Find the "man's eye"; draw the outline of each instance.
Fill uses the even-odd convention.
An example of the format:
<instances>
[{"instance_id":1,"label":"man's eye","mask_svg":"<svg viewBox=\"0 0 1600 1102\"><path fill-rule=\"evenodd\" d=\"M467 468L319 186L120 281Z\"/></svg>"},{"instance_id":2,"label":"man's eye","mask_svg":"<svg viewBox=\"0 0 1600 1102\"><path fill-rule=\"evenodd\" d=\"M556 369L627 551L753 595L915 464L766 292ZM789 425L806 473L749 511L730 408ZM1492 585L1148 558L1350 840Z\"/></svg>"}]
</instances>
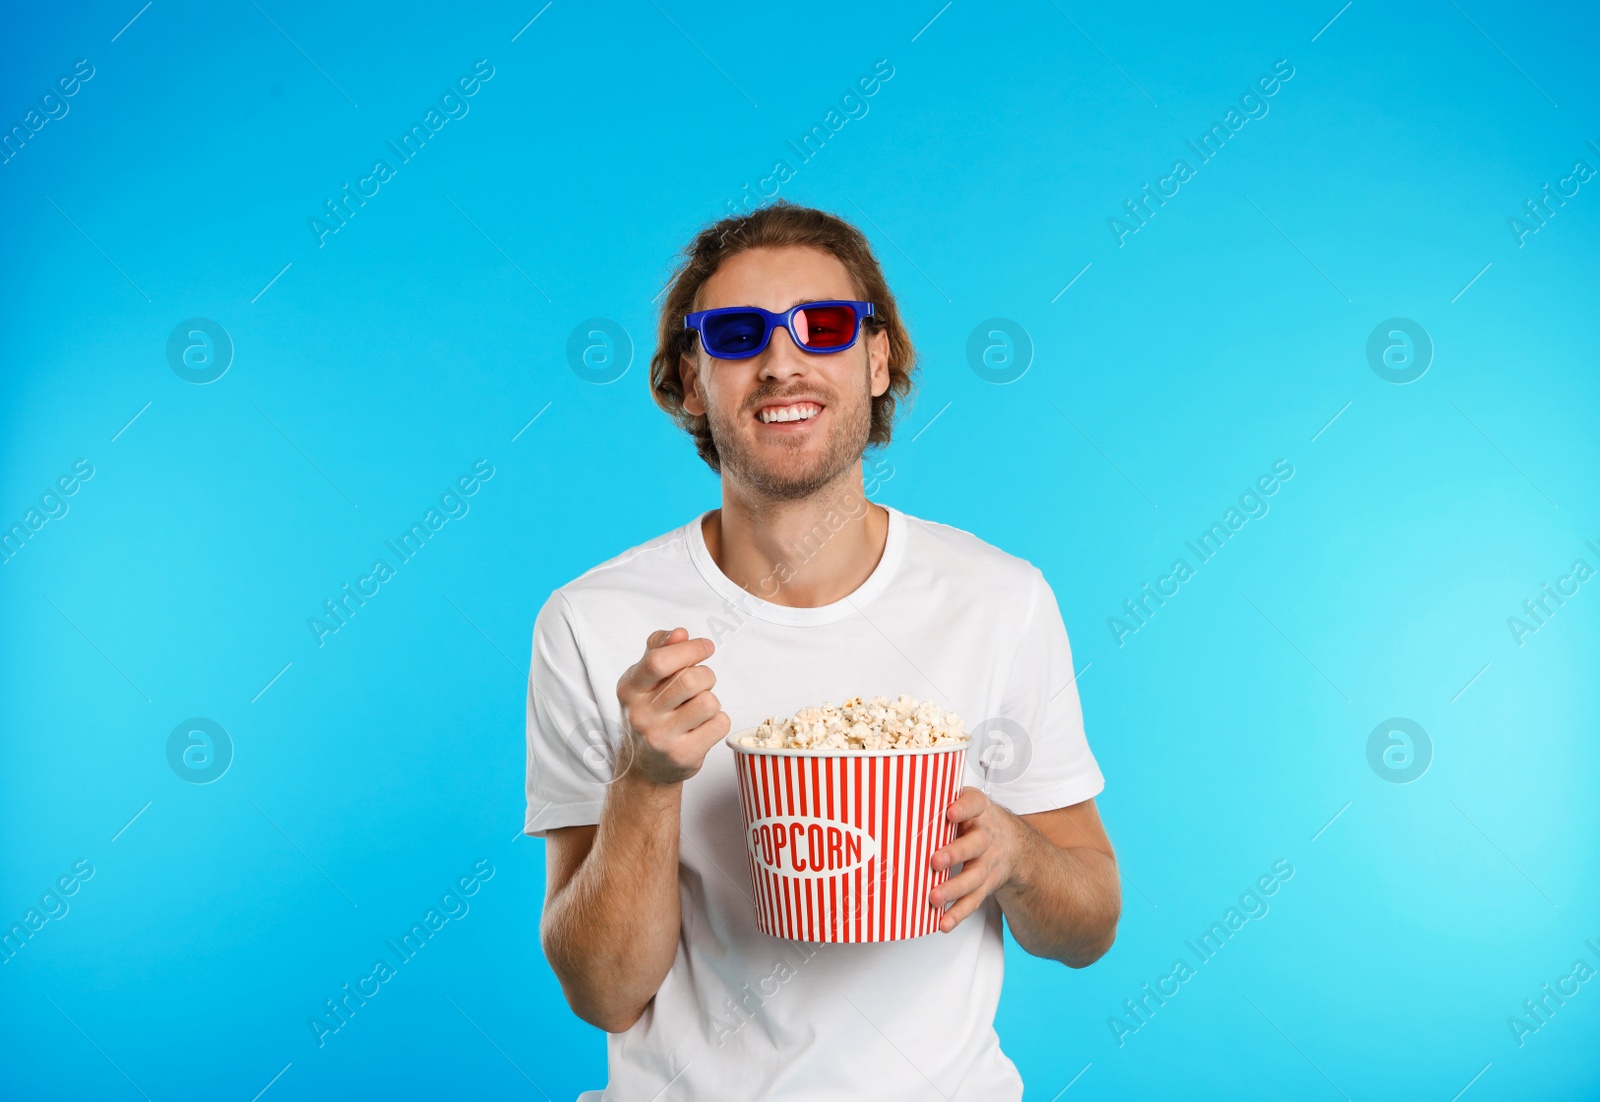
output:
<instances>
[{"instance_id":1,"label":"man's eye","mask_svg":"<svg viewBox=\"0 0 1600 1102\"><path fill-rule=\"evenodd\" d=\"M739 318L729 318L708 326L708 335L716 346L738 351L755 347L760 341L763 332L762 327L751 320Z\"/></svg>"}]
</instances>

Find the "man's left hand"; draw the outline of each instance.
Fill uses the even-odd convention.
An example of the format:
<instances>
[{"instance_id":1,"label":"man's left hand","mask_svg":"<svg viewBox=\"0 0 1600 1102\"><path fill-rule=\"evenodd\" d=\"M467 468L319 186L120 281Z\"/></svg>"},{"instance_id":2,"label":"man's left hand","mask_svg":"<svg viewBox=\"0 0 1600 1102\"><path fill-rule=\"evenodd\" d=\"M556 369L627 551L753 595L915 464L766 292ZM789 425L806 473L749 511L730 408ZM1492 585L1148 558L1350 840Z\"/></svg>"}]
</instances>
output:
<instances>
[{"instance_id":1,"label":"man's left hand","mask_svg":"<svg viewBox=\"0 0 1600 1102\"><path fill-rule=\"evenodd\" d=\"M948 932L977 910L986 898L1004 886L1012 876L1018 841L1018 823L1003 808L991 803L981 789L967 786L947 811L948 818L957 825L957 837L948 845L935 852L930 861L935 871L963 863L961 871L930 890L929 902L941 909L947 902L952 904L940 919L939 930Z\"/></svg>"}]
</instances>

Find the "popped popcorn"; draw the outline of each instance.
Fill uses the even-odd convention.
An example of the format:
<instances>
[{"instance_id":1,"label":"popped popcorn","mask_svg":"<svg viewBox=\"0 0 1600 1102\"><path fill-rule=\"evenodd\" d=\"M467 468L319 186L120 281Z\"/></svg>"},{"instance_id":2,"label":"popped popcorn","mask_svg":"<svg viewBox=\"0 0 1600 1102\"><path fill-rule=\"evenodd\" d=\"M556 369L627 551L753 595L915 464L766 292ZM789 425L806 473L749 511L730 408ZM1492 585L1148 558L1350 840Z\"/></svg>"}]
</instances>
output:
<instances>
[{"instance_id":1,"label":"popped popcorn","mask_svg":"<svg viewBox=\"0 0 1600 1102\"><path fill-rule=\"evenodd\" d=\"M934 701L917 701L904 693L892 702L881 694L865 701L857 695L836 708L830 703L800 709L793 717L767 717L752 733L739 739L741 745L757 748L867 750L920 748L959 745L969 740L959 715L942 710Z\"/></svg>"}]
</instances>

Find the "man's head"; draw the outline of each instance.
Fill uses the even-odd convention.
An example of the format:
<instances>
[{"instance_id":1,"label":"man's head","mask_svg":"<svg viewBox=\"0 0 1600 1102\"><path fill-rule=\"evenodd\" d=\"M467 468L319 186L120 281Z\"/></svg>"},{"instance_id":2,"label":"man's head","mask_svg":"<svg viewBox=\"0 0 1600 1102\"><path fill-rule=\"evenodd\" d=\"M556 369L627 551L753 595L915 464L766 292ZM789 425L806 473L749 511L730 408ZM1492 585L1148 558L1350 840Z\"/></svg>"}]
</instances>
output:
<instances>
[{"instance_id":1,"label":"man's head","mask_svg":"<svg viewBox=\"0 0 1600 1102\"><path fill-rule=\"evenodd\" d=\"M832 214L780 201L752 212L724 219L702 230L688 246L663 304L651 370L652 397L694 438L699 454L712 469L757 497L788 501L812 495L857 465L866 447L889 443L897 401L911 394L915 354L880 268L863 234ZM710 357L695 333L683 327L688 312L731 306L757 306L780 313L799 303L826 300L869 301L874 315L864 318L855 344L842 352L814 353L799 349L786 329L774 329L765 350L744 360ZM804 400L823 407L810 420L767 424L759 416L763 407Z\"/></svg>"}]
</instances>

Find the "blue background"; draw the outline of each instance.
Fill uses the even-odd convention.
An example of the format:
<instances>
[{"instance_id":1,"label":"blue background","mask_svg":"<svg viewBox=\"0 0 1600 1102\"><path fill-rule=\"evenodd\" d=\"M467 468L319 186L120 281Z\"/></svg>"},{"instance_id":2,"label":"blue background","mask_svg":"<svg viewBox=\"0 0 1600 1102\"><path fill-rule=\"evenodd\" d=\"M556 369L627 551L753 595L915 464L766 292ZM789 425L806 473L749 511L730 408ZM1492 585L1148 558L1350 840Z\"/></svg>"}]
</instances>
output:
<instances>
[{"instance_id":1,"label":"blue background","mask_svg":"<svg viewBox=\"0 0 1600 1102\"><path fill-rule=\"evenodd\" d=\"M1599 580L1590 580L1520 643L1506 621L1581 558L1600 569L1595 376L1598 178L1520 241L1507 221L1581 159L1600 167L1593 9L1452 4L1142 5L1115 15L1078 3L749 6L529 4L483 8L125 1L0 16L0 123L13 127L81 57L96 73L0 170L6 324L0 328L0 522L9 529L81 458L95 473L1 568L0 925L17 924L79 859L96 871L0 970L0 1096L22 1098L569 1097L604 1083L604 1036L570 1014L538 948L543 843L522 837L525 677L533 615L554 586L718 503L718 482L647 394L655 303L679 247L787 159L782 195L860 224L884 263L921 355L919 386L873 491L879 501L965 529L1042 567L1072 635L1089 738L1109 782L1099 803L1125 874L1123 919L1113 951L1085 972L1025 956L1012 943L997 1029L1035 1098L1583 1098L1600 1094L1600 983L1587 983L1521 1044L1507 1019L1583 959L1600 969ZM496 472L420 554L320 647L306 623L481 458ZM1121 646L1107 622L1281 457L1296 471L1256 517ZM469 105L321 246L307 223L482 57L495 68ZM428 946L320 1048L307 1023L482 860L496 871ZM1269 905L1120 1045L1110 1022L1280 858L1296 870ZM168 335L196 316L221 325L235 348L226 374L197 386L169 366ZM193 716L221 724L234 754L222 778L200 785L168 763L168 734ZM1427 331L1434 354L1419 380L1396 385L1370 366L1368 335L1397 316ZM1405 785L1368 761L1369 735L1393 716L1420 723L1432 740L1428 771ZM597 385L571 367L568 335L597 316L631 334L621 378ZM1295 73L1207 164L1187 148L1283 57ZM788 147L882 58L894 74L807 164ZM1108 219L1182 157L1196 174L1120 246ZM993 353L1025 373L999 385L972 369L967 339L990 318L1014 321L1028 337Z\"/></svg>"}]
</instances>

